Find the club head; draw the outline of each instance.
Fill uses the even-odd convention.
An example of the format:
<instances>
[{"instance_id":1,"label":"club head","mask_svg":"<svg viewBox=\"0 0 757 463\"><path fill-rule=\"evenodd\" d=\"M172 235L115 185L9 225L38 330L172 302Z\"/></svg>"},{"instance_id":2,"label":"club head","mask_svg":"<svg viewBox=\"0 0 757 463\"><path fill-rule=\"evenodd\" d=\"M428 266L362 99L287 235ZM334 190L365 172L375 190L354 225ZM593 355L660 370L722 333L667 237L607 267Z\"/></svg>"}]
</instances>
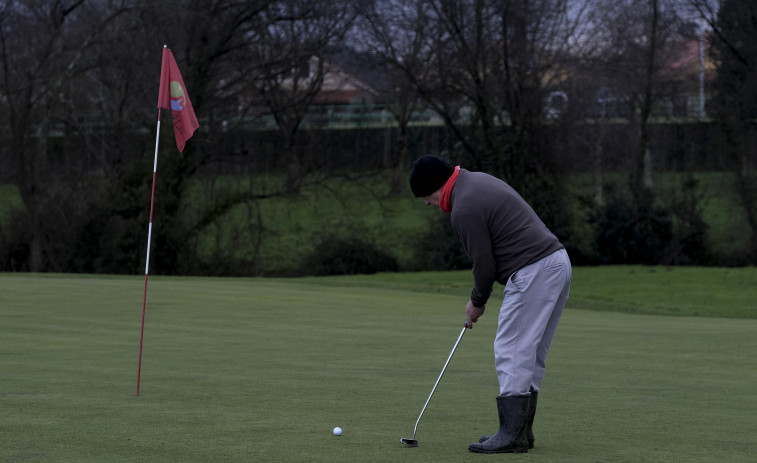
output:
<instances>
[{"instance_id":1,"label":"club head","mask_svg":"<svg viewBox=\"0 0 757 463\"><path fill-rule=\"evenodd\" d=\"M405 438L401 438L401 443L409 447L417 447L418 445L418 441L414 439Z\"/></svg>"}]
</instances>

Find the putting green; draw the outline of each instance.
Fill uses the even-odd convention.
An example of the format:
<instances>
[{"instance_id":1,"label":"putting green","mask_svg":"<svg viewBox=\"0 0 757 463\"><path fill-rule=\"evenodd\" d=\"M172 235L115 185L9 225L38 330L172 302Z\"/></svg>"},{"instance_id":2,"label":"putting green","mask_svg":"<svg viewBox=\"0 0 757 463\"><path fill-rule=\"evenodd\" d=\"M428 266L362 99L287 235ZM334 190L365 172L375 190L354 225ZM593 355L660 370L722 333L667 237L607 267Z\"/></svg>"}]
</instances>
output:
<instances>
[{"instance_id":1,"label":"putting green","mask_svg":"<svg viewBox=\"0 0 757 463\"><path fill-rule=\"evenodd\" d=\"M142 277L0 274L0 411L0 461L73 462L190 462L477 461L487 457L468 453L467 444L496 429L496 382L491 351L496 319L491 310L465 335L419 425L417 449L402 446L398 439L412 436L414 423L459 333L467 294L467 273L378 275L347 279L295 279L151 278L149 286L140 397L135 397L142 302ZM757 401L757 320L644 315L583 309L579 303L593 294L576 279L589 277L574 269L575 290L553 344L535 426L536 448L526 454L506 458L530 462L753 461L757 448L752 432ZM331 433L337 425L344 431L338 438ZM625 275L626 268L604 270Z\"/></svg>"}]
</instances>

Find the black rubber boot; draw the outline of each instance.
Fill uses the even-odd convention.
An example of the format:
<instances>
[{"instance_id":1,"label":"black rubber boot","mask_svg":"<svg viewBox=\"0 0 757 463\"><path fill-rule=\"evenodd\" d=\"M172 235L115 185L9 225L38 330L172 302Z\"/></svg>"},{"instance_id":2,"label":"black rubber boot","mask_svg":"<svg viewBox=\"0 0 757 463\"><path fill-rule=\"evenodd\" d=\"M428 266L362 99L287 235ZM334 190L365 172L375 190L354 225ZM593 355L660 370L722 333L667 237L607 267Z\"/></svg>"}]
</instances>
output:
<instances>
[{"instance_id":1,"label":"black rubber boot","mask_svg":"<svg viewBox=\"0 0 757 463\"><path fill-rule=\"evenodd\" d=\"M477 453L526 453L528 450L528 443L525 432L530 396L517 396L503 397L497 397L497 404L500 427L498 433L483 442L469 444L469 451Z\"/></svg>"},{"instance_id":2,"label":"black rubber boot","mask_svg":"<svg viewBox=\"0 0 757 463\"><path fill-rule=\"evenodd\" d=\"M538 395L538 391L533 391L532 389L529 403L529 407L527 420L526 427L526 436L528 443L528 448L533 450L535 440L533 432L533 425L537 403ZM482 436L479 441L481 444L490 438L490 436Z\"/></svg>"},{"instance_id":3,"label":"black rubber boot","mask_svg":"<svg viewBox=\"0 0 757 463\"><path fill-rule=\"evenodd\" d=\"M528 443L528 448L533 450L535 440L533 432L533 424L537 405L538 395L538 391L531 391L530 399L527 417L526 430L526 436Z\"/></svg>"}]
</instances>

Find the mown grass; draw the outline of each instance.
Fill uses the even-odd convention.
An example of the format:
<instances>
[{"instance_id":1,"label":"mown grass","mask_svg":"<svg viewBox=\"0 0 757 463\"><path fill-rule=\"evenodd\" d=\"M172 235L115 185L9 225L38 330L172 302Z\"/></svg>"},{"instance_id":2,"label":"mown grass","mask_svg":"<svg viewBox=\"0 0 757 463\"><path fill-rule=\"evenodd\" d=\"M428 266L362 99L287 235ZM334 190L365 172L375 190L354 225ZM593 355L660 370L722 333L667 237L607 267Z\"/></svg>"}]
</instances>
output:
<instances>
[{"instance_id":1,"label":"mown grass","mask_svg":"<svg viewBox=\"0 0 757 463\"><path fill-rule=\"evenodd\" d=\"M704 267L624 266L588 266L575 268L571 292L571 304L583 309L637 314L674 315L727 318L757 318L757 270L753 267L731 268ZM318 286L331 285L338 287L348 287L352 286L384 288L424 293L433 293L453 295L467 294L471 278L469 271L453 271L449 272L386 273L377 278L371 275L340 276L297 279L302 283L317 282ZM494 294L503 289L498 284Z\"/></svg>"},{"instance_id":2,"label":"mown grass","mask_svg":"<svg viewBox=\"0 0 757 463\"><path fill-rule=\"evenodd\" d=\"M418 428L419 448L403 448L398 439L411 436L416 418L460 330L470 277L467 271L342 277L283 279L186 278L150 277L140 398L135 395L143 277L0 274L0 411L0 462L189 462L478 461L483 457L467 452L467 444L497 427L494 399L498 391L490 353L497 312L492 307L463 339ZM526 455L508 455L509 460L537 462L752 461L757 447L752 432L757 397L752 389L757 379L757 321L753 320L757 269L675 269L636 267L575 268L572 295L553 345L536 421L537 447ZM330 433L335 425L345 430L339 438Z\"/></svg>"}]
</instances>

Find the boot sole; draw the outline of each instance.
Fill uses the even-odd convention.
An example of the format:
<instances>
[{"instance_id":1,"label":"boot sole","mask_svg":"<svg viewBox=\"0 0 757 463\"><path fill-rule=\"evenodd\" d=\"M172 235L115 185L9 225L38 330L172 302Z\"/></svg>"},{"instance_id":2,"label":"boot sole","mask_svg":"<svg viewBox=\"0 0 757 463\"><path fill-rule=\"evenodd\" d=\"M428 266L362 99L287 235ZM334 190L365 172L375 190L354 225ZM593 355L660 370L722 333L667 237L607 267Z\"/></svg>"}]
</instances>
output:
<instances>
[{"instance_id":1,"label":"boot sole","mask_svg":"<svg viewBox=\"0 0 757 463\"><path fill-rule=\"evenodd\" d=\"M507 453L527 453L529 449L525 448L518 448L496 449L490 450L481 448L473 447L469 446L469 451L476 453L488 454Z\"/></svg>"},{"instance_id":2,"label":"boot sole","mask_svg":"<svg viewBox=\"0 0 757 463\"><path fill-rule=\"evenodd\" d=\"M490 436L482 436L479 441L479 443L482 443L489 439ZM529 441L528 445L528 449L533 449L534 447L534 441Z\"/></svg>"}]
</instances>

